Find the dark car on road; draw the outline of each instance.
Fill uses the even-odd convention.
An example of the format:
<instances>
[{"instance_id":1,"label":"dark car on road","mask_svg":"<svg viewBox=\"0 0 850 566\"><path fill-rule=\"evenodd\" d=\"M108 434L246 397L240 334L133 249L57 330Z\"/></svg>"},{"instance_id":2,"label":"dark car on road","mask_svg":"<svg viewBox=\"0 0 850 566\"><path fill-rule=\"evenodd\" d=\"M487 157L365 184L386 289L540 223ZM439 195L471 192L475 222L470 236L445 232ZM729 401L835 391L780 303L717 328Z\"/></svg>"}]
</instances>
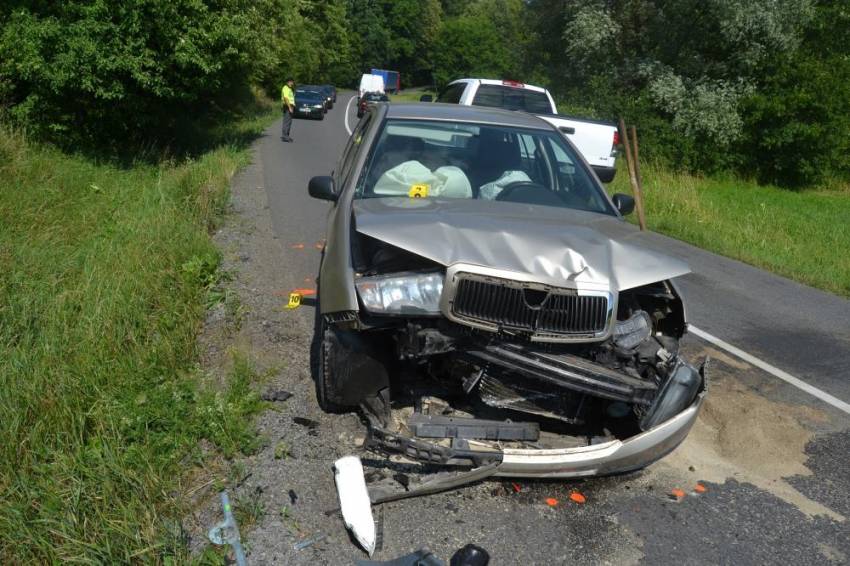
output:
<instances>
[{"instance_id":1,"label":"dark car on road","mask_svg":"<svg viewBox=\"0 0 850 566\"><path fill-rule=\"evenodd\" d=\"M360 118L368 111L372 109L375 105L381 102L389 102L389 98L386 94L378 92L367 92L358 100L357 113L357 117Z\"/></svg>"},{"instance_id":2,"label":"dark car on road","mask_svg":"<svg viewBox=\"0 0 850 566\"><path fill-rule=\"evenodd\" d=\"M678 348L687 328L684 305L673 278L689 273L688 265L652 250L641 232L622 219L635 207L630 196L618 194L610 198L573 145L551 124L533 115L497 109L439 104L379 104L358 123L332 176L314 177L309 184L310 195L332 203L319 275L318 303L312 360L318 401L326 411L342 411L360 407L368 424L367 447L423 462L452 466L495 467L496 476L577 477L611 474L640 469L667 454L683 441L695 421L706 394L705 364L694 368Z\"/></svg>"},{"instance_id":3,"label":"dark car on road","mask_svg":"<svg viewBox=\"0 0 850 566\"><path fill-rule=\"evenodd\" d=\"M327 110L325 95L320 91L310 87L302 87L295 89L295 109L294 116L299 117L315 118L320 120L324 119L324 115Z\"/></svg>"},{"instance_id":4,"label":"dark car on road","mask_svg":"<svg viewBox=\"0 0 850 566\"><path fill-rule=\"evenodd\" d=\"M326 85L320 85L330 93L331 102L332 104L336 102L337 100L337 93L336 88L334 85L328 84L324 84Z\"/></svg>"}]
</instances>

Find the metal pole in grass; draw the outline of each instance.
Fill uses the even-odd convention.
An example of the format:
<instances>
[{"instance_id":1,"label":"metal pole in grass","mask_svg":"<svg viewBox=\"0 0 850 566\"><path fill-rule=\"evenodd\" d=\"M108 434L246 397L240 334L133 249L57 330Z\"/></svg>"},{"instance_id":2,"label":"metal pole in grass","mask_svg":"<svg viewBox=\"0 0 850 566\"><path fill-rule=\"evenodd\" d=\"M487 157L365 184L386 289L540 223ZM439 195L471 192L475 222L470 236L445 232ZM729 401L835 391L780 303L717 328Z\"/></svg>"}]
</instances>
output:
<instances>
[{"instance_id":1,"label":"metal pole in grass","mask_svg":"<svg viewBox=\"0 0 850 566\"><path fill-rule=\"evenodd\" d=\"M626 128L624 120L620 117L619 124L619 128L623 145L624 145L626 159L629 172L630 181L635 198L639 224L641 230L646 230L646 225L643 206L643 202L641 189L637 179L634 157L629 139L628 132Z\"/></svg>"}]
</instances>

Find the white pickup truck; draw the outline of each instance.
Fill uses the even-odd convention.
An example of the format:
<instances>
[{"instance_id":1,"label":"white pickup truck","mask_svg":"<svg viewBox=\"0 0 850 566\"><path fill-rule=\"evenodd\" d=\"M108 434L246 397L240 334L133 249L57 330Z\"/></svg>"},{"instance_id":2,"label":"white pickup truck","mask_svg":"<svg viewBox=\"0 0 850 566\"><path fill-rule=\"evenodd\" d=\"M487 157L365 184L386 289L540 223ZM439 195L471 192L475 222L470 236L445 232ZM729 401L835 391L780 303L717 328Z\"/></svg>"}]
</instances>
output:
<instances>
[{"instance_id":1,"label":"white pickup truck","mask_svg":"<svg viewBox=\"0 0 850 566\"><path fill-rule=\"evenodd\" d=\"M575 146L595 172L601 181L607 183L613 180L616 170L615 165L616 147L619 143L618 129L615 124L603 121L558 115L555 103L549 92L543 88L514 81L466 78L451 82L438 94L437 102L494 107L523 111L535 114L554 125Z\"/></svg>"}]
</instances>

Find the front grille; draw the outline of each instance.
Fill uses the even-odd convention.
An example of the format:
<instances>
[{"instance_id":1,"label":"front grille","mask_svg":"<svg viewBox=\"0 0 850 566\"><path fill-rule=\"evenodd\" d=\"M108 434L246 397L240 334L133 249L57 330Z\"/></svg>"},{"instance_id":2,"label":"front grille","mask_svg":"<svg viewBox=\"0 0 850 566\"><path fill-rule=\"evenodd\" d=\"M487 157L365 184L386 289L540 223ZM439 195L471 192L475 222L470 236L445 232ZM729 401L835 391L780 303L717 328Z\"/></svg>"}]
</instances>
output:
<instances>
[{"instance_id":1,"label":"front grille","mask_svg":"<svg viewBox=\"0 0 850 566\"><path fill-rule=\"evenodd\" d=\"M547 288L533 288L517 282L495 278L460 274L451 310L454 318L482 325L496 330L509 329L524 331L539 335L575 335L582 336L595 335L605 331L608 317L608 295L579 295L569 289Z\"/></svg>"}]
</instances>

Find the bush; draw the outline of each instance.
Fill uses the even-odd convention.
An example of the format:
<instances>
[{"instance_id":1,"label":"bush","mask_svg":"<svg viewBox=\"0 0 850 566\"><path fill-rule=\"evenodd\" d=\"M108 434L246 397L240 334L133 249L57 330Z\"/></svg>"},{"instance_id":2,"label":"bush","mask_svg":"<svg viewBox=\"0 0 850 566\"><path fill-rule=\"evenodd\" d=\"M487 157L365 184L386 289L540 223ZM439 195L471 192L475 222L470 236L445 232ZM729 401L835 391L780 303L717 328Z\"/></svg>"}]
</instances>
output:
<instances>
[{"instance_id":1,"label":"bush","mask_svg":"<svg viewBox=\"0 0 850 566\"><path fill-rule=\"evenodd\" d=\"M250 2L237 0L205 1L183 0L148 0L137 4L110 0L94 0L31 4L30 8L18 8L0 18L5 19L0 36L0 93L13 121L39 136L72 144L103 146L142 145L178 128L182 116L203 113L247 81L255 46L250 24Z\"/></svg>"}]
</instances>

